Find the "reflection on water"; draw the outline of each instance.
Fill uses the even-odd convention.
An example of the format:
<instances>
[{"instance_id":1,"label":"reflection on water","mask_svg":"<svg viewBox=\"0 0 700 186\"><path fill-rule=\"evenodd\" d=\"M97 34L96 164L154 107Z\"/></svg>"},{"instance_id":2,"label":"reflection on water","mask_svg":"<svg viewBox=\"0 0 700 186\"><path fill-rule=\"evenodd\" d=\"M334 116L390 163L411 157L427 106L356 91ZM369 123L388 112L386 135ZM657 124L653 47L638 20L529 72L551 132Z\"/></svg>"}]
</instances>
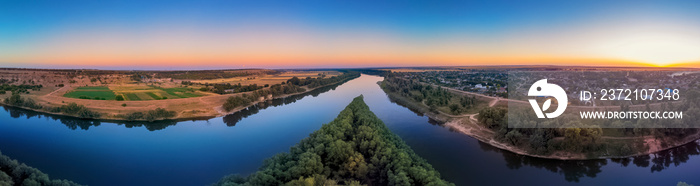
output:
<instances>
[{"instance_id":1,"label":"reflection on water","mask_svg":"<svg viewBox=\"0 0 700 186\"><path fill-rule=\"evenodd\" d=\"M580 178L585 177L589 177L594 178L598 174L602 172L601 168L609 163L607 159L591 160L556 160L539 158L521 155L517 154L497 148L482 142L478 142L481 149L485 151L496 151L502 154L506 162L506 166L511 169L519 169L524 166L535 167L564 175L565 180L571 182L579 182ZM610 159L610 162L616 163L626 167L632 162L636 167L650 167L651 172L658 172L670 168L670 165L678 166L688 161L691 156L695 156L700 154L700 141L694 141L675 148L662 151L654 154L625 158L618 158Z\"/></svg>"},{"instance_id":2,"label":"reflection on water","mask_svg":"<svg viewBox=\"0 0 700 186\"><path fill-rule=\"evenodd\" d=\"M224 116L223 119L227 126L234 126L244 118L256 114L261 110L272 106L273 107L290 104L302 99L307 96L317 97L320 94L332 90L341 85L343 83L339 83L334 85L318 88L306 93L270 100L253 105L238 112ZM41 118L44 117L55 121L59 121L71 130L75 130L79 128L83 130L87 130L91 127L96 127L101 125L101 120L85 119L81 119L73 117L42 113L24 109L11 107L2 107L5 111L9 113L12 118L26 117L27 119L35 117ZM143 127L150 131L162 130L170 126L176 125L179 121L175 120L164 120L160 121L151 122L137 121L108 121L112 123L125 126L126 128Z\"/></svg>"},{"instance_id":3,"label":"reflection on water","mask_svg":"<svg viewBox=\"0 0 700 186\"><path fill-rule=\"evenodd\" d=\"M96 127L101 125L101 120L84 119L80 119L73 117L56 115L41 113L33 111L18 108L8 107L3 107L4 110L9 113L12 118L26 117L27 119L35 117L40 118L44 117L55 121L59 121L71 130L75 130L79 128L83 130L87 130L91 127ZM125 126L127 128L140 127L144 127L150 131L162 130L169 126L173 126L177 124L177 121L171 120L163 120L165 121L147 122L137 122L109 121L112 123Z\"/></svg>"},{"instance_id":4,"label":"reflection on water","mask_svg":"<svg viewBox=\"0 0 700 186\"><path fill-rule=\"evenodd\" d=\"M506 167L512 170L518 170L525 166L532 167L563 175L566 181L576 183L585 177L594 178L604 170L602 168L610 163L615 163L626 167L631 163L636 166L644 168L649 166L652 173L661 171L670 167L670 165L678 166L690 160L690 156L694 156L700 154L700 146L698 141L691 142L679 147L670 149L653 154L626 158L605 159L591 160L556 160L539 158L522 155L500 149L479 141L479 146L483 151L500 153L504 157ZM393 103L407 108L419 116L425 116L421 111L409 107L399 99L388 96L389 100ZM443 125L430 117L428 123L435 125ZM452 131L458 133L457 131Z\"/></svg>"},{"instance_id":5,"label":"reflection on water","mask_svg":"<svg viewBox=\"0 0 700 186\"><path fill-rule=\"evenodd\" d=\"M236 125L238 122L247 117L258 113L261 110L265 109L269 107L274 107L286 105L293 103L307 96L316 97L322 93L330 91L335 89L343 83L339 83L339 84L318 88L306 93L280 98L258 103L240 111L224 116L223 120L226 125L231 127Z\"/></svg>"},{"instance_id":6,"label":"reflection on water","mask_svg":"<svg viewBox=\"0 0 700 186\"><path fill-rule=\"evenodd\" d=\"M679 147L663 151L652 155L651 162L652 163L651 170L653 172L657 172L661 171L670 167L670 165L678 166L683 163L686 163L690 158L690 156L695 156L700 154L700 145L698 145L698 140Z\"/></svg>"},{"instance_id":7,"label":"reflection on water","mask_svg":"<svg viewBox=\"0 0 700 186\"><path fill-rule=\"evenodd\" d=\"M479 141L479 145L482 150L489 151L496 151L502 154L506 162L506 166L511 169L519 169L524 166L529 166L538 168L561 174L563 174L566 180L570 182L578 182L580 178L585 176L590 177L594 177L601 172L601 167L608 164L606 160L591 160L579 161L557 160L538 158L517 154L500 149Z\"/></svg>"}]
</instances>

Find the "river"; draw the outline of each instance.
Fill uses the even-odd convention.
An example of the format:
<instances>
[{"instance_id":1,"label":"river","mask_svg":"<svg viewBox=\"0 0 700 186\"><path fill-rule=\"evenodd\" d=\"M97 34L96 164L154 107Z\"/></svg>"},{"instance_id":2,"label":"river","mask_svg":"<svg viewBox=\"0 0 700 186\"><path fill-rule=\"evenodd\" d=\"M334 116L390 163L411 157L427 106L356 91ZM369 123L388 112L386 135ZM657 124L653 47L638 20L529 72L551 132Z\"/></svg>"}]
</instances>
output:
<instances>
[{"instance_id":1,"label":"river","mask_svg":"<svg viewBox=\"0 0 700 186\"><path fill-rule=\"evenodd\" d=\"M50 175L51 179L66 179L89 185L207 185L215 182L222 177L231 174L247 175L257 170L265 159L277 153L288 151L290 147L336 117L339 112L355 97L362 94L371 110L395 133L439 171L444 179L462 185L597 185L606 184L629 185L674 185L680 181L700 185L700 152L698 142L650 156L611 160L569 161L551 160L527 157L499 150L463 134L451 131L429 119L391 101L376 83L383 78L364 74L358 78L339 85L319 89L309 93L259 104L241 112L226 116L207 120L151 123L115 123L90 121L47 115L11 108L0 109L0 150L4 154L36 168Z\"/></svg>"}]
</instances>

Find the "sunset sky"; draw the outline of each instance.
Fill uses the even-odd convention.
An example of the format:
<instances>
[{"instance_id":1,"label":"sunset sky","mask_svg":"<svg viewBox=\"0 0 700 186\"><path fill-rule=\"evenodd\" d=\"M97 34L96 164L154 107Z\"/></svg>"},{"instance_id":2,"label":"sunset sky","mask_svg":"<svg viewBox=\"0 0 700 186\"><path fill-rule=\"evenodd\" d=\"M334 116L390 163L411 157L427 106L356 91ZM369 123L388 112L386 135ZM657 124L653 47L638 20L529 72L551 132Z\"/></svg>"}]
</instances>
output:
<instances>
[{"instance_id":1,"label":"sunset sky","mask_svg":"<svg viewBox=\"0 0 700 186\"><path fill-rule=\"evenodd\" d=\"M668 66L679 65L700 67L700 6L700 1L599 1L593 0L571 1L362 1L193 1L85 1L0 1L0 67L134 69L293 68L417 66L528 65L559 65Z\"/></svg>"}]
</instances>

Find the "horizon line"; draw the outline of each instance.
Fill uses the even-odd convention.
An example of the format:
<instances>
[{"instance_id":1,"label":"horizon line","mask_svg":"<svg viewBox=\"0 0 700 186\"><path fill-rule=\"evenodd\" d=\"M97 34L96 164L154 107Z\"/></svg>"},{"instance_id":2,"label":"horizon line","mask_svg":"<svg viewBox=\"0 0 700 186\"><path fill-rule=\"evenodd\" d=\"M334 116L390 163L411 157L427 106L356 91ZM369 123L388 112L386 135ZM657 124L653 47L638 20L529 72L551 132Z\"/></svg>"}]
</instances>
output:
<instances>
[{"instance_id":1,"label":"horizon line","mask_svg":"<svg viewBox=\"0 0 700 186\"><path fill-rule=\"evenodd\" d=\"M116 71L208 71L231 70L330 70L353 69L391 69L414 68L474 68L494 67L507 68L533 68L537 67L541 68L546 67L567 68L623 68L644 69L648 69L652 68L657 69L700 69L699 67L678 66L674 65L662 66L656 66L652 65L644 66L623 66L585 65L529 65L524 65L447 65L413 66L386 66L364 67L293 67L289 68L283 67L271 67L267 68L261 67L246 67L238 68L224 67L202 68L192 68L170 69L149 69L147 68L143 69L111 68L86 68L58 67L54 68L46 67L14 67L0 66L0 69L23 70L93 70Z\"/></svg>"}]
</instances>

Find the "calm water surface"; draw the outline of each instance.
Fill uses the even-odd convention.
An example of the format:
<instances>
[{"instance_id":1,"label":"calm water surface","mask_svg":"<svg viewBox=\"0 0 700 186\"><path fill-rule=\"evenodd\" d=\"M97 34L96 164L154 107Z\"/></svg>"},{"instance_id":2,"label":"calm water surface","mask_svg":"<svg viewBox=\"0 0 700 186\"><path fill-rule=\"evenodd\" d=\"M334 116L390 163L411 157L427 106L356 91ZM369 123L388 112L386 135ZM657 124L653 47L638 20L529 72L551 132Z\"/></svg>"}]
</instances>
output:
<instances>
[{"instance_id":1,"label":"calm water surface","mask_svg":"<svg viewBox=\"0 0 700 186\"><path fill-rule=\"evenodd\" d=\"M68 179L83 184L96 185L205 185L213 183L227 174L249 174L257 170L265 159L277 153L288 151L290 147L333 119L354 97L363 94L370 109L421 156L425 158L448 180L460 185L594 185L607 184L630 185L674 185L680 181L700 185L700 160L698 142L655 155L618 160L559 161L525 157L496 149L467 136L447 129L391 101L376 84L382 77L363 75L342 85L317 90L307 95L295 96L261 104L239 113L209 120L155 123L151 124L97 122L50 116L10 108L0 109L0 150L4 154L48 173L54 179Z\"/></svg>"}]
</instances>

